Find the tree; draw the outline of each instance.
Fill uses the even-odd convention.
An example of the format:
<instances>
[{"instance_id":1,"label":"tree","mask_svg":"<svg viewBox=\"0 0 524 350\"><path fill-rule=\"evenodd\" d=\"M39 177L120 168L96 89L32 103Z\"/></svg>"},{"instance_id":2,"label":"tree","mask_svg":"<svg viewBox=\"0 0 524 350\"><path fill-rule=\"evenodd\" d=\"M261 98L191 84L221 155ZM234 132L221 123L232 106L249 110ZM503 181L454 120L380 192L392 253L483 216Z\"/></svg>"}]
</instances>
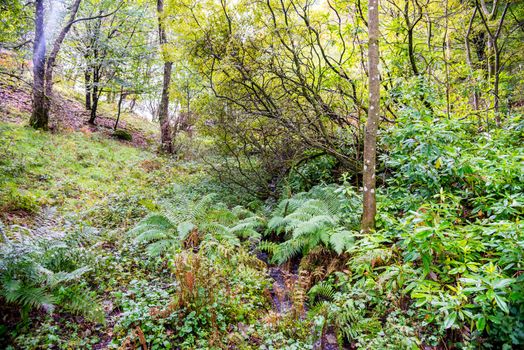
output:
<instances>
[{"instance_id":1,"label":"tree","mask_svg":"<svg viewBox=\"0 0 524 350\"><path fill-rule=\"evenodd\" d=\"M374 229L376 212L376 156L377 134L380 111L380 88L379 59L379 27L378 0L369 0L368 7L368 34L369 38L368 45L369 96L369 102L368 117L366 123L364 140L363 193L363 211L361 227L362 231L368 232Z\"/></svg>"},{"instance_id":2,"label":"tree","mask_svg":"<svg viewBox=\"0 0 524 350\"><path fill-rule=\"evenodd\" d=\"M496 122L500 126L501 119L499 111L500 105L500 98L499 91L501 67L501 53L502 48L498 42L503 28L504 20L508 11L509 6L509 2L504 5L501 16L497 23L495 29L490 28L489 21L495 21L498 11L498 2L494 0L491 11L488 11L484 0L479 1L475 0L475 2L479 15L488 35L488 47L487 64L489 77L493 77L493 87L492 92L494 101L493 106Z\"/></svg>"},{"instance_id":3,"label":"tree","mask_svg":"<svg viewBox=\"0 0 524 350\"><path fill-rule=\"evenodd\" d=\"M35 0L35 34L33 54L33 97L32 114L30 120L30 125L38 129L48 130L48 123L49 119L50 99L52 94L53 78L53 70L55 66L57 56L60 50L62 44L67 34L75 22L75 18L82 0L74 0L70 10L69 20L61 30L54 42L50 53L46 57L46 40L44 30L44 20L45 14L43 0Z\"/></svg>"},{"instance_id":4,"label":"tree","mask_svg":"<svg viewBox=\"0 0 524 350\"><path fill-rule=\"evenodd\" d=\"M162 52L162 57L164 62L163 69L163 78L162 91L158 114L161 134L161 149L167 153L173 153L173 146L169 116L169 90L171 78L172 64L171 60L167 57L166 50L167 38L165 26L164 0L157 0L158 30L160 48Z\"/></svg>"},{"instance_id":5,"label":"tree","mask_svg":"<svg viewBox=\"0 0 524 350\"><path fill-rule=\"evenodd\" d=\"M35 36L33 46L33 74L32 97L32 114L30 120L30 125L35 128L38 129L48 130L48 123L49 115L47 99L45 92L45 65L46 43L44 28L44 0L35 0Z\"/></svg>"}]
</instances>

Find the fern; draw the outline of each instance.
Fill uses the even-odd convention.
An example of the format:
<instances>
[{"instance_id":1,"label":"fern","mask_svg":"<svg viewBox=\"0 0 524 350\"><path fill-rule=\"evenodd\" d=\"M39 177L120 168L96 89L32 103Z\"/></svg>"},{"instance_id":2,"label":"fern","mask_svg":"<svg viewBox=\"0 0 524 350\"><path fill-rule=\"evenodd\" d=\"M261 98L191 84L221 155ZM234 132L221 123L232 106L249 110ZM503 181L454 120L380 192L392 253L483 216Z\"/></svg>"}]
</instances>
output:
<instances>
[{"instance_id":1,"label":"fern","mask_svg":"<svg viewBox=\"0 0 524 350\"><path fill-rule=\"evenodd\" d=\"M101 309L93 298L85 301L84 294L88 293L86 289L76 288L71 289L81 277L91 270L90 266L80 266L80 260L91 261L82 248L78 248L78 241L73 237L67 237L64 241L39 237L31 236L24 240L16 242L8 241L0 247L0 295L7 303L19 306L24 322L27 318L30 310L38 308L51 312L58 307L66 311L73 311L88 317L96 309ZM68 300L75 300L74 304L69 305L69 301L62 298L62 294L69 289ZM95 319L101 322L103 314ZM84 307L79 306L84 299Z\"/></svg>"},{"instance_id":2,"label":"fern","mask_svg":"<svg viewBox=\"0 0 524 350\"><path fill-rule=\"evenodd\" d=\"M257 230L263 226L264 220L260 217L241 207L236 207L230 210L223 204L215 201L217 195L209 194L194 202L183 199L186 210L179 210L180 205L174 206L165 203L163 211L148 216L128 233L134 238L135 243L147 246L146 251L153 256L157 256L169 251L180 249L185 240L194 237L191 232L197 232L198 236L197 242L212 241L222 242L234 246L240 245L240 239L260 240L261 236Z\"/></svg>"},{"instance_id":3,"label":"fern","mask_svg":"<svg viewBox=\"0 0 524 350\"><path fill-rule=\"evenodd\" d=\"M322 281L313 286L309 291L308 294L311 305L318 305L326 301L332 301L336 291L332 284L326 281Z\"/></svg>"},{"instance_id":4,"label":"fern","mask_svg":"<svg viewBox=\"0 0 524 350\"><path fill-rule=\"evenodd\" d=\"M263 219L257 216L250 216L241 220L233 226L228 228L230 232L242 238L249 238L255 240L260 240L261 236L257 229L263 226Z\"/></svg>"},{"instance_id":5,"label":"fern","mask_svg":"<svg viewBox=\"0 0 524 350\"><path fill-rule=\"evenodd\" d=\"M334 251L338 254L340 254L344 251L352 247L355 241L354 237L353 232L343 229L339 229L331 234L329 242Z\"/></svg>"},{"instance_id":6,"label":"fern","mask_svg":"<svg viewBox=\"0 0 524 350\"><path fill-rule=\"evenodd\" d=\"M282 200L275 209L268 223L266 234L274 232L278 234L284 233L286 241L272 250L274 262L282 263L301 254L305 255L317 246L322 245L333 249L336 253L341 254L352 246L354 240L352 229L358 228L358 219L349 213L358 212L359 201L353 195L348 200L335 186L316 186L308 192L300 193L291 198ZM350 218L349 222L346 218Z\"/></svg>"},{"instance_id":7,"label":"fern","mask_svg":"<svg viewBox=\"0 0 524 350\"><path fill-rule=\"evenodd\" d=\"M105 317L104 310L97 300L93 293L85 289L78 286L74 286L59 290L55 298L60 304L64 310L76 314L80 314L85 316L90 321L102 323Z\"/></svg>"},{"instance_id":8,"label":"fern","mask_svg":"<svg viewBox=\"0 0 524 350\"><path fill-rule=\"evenodd\" d=\"M18 280L11 279L7 277L2 280L2 295L8 303L17 304L30 309L39 308L46 306L51 309L54 302L53 296L43 287L33 286L22 282Z\"/></svg>"},{"instance_id":9,"label":"fern","mask_svg":"<svg viewBox=\"0 0 524 350\"><path fill-rule=\"evenodd\" d=\"M185 239L189 234L190 232L196 228L196 227L193 223L188 221L183 221L185 222L180 222L177 226L177 232L179 236L181 239Z\"/></svg>"},{"instance_id":10,"label":"fern","mask_svg":"<svg viewBox=\"0 0 524 350\"><path fill-rule=\"evenodd\" d=\"M70 272L61 271L57 272L52 272L47 275L47 284L52 288L64 283L72 281L77 280L83 275L87 272L91 270L91 267L84 266Z\"/></svg>"}]
</instances>

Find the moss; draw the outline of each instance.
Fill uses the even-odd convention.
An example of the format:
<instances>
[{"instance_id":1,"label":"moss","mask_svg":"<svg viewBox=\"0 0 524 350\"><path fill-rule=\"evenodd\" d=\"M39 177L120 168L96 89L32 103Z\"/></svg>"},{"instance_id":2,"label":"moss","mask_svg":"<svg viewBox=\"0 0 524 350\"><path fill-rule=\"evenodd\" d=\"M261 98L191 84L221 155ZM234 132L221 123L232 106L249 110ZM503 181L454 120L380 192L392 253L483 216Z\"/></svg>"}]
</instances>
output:
<instances>
[{"instance_id":1,"label":"moss","mask_svg":"<svg viewBox=\"0 0 524 350\"><path fill-rule=\"evenodd\" d=\"M127 131L122 129L118 129L113 132L112 136L118 139L128 141L132 141L132 134Z\"/></svg>"}]
</instances>

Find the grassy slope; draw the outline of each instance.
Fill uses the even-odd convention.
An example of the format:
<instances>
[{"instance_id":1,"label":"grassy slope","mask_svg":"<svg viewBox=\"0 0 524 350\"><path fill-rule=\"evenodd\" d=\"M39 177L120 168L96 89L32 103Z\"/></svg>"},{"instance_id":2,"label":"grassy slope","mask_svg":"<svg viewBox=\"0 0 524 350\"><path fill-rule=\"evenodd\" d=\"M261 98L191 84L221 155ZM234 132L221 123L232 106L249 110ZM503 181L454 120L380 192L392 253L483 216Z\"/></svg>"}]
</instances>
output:
<instances>
[{"instance_id":1,"label":"grassy slope","mask_svg":"<svg viewBox=\"0 0 524 350\"><path fill-rule=\"evenodd\" d=\"M174 177L174 169L168 166L168 161L150 152L123 145L116 141L104 138L97 134L72 133L68 134L49 134L12 124L0 123L0 152L2 156L0 182L1 211L5 214L16 213L23 215L36 211L40 206L59 206L63 212L77 212L86 210L103 202L112 194L129 195L152 192L161 185L160 180Z\"/></svg>"},{"instance_id":2,"label":"grassy slope","mask_svg":"<svg viewBox=\"0 0 524 350\"><path fill-rule=\"evenodd\" d=\"M42 132L15 124L0 122L0 222L5 223L8 237L14 232L10 227L22 226L38 228L45 213L44 208L52 207L58 210L58 219L52 217L50 229L70 233L74 233L75 227L61 225L65 216L75 225L91 225L100 231L100 237L95 239L99 248L87 249L98 256L104 267L85 276L85 281L97 290L97 299L111 305L115 297L112 293L125 293L133 287L128 284L139 279L148 286L147 279L156 279L136 265L141 256L134 256L122 246L126 244L125 235L113 233L124 232L148 211L155 208L157 201L165 191L169 191L172 182L189 183L193 180L168 159L148 151L128 146L95 133L84 134L80 133L55 134ZM17 338L15 348L36 348L53 344L65 348L91 347L88 343L106 347L111 338L112 327L119 317L108 314L105 325L92 329L93 325L67 314L47 315L41 310L32 315L29 329L14 331L14 326L17 321L16 309L8 322L3 316L3 322L10 323L12 341ZM83 332L88 331L91 336L85 337Z\"/></svg>"}]
</instances>

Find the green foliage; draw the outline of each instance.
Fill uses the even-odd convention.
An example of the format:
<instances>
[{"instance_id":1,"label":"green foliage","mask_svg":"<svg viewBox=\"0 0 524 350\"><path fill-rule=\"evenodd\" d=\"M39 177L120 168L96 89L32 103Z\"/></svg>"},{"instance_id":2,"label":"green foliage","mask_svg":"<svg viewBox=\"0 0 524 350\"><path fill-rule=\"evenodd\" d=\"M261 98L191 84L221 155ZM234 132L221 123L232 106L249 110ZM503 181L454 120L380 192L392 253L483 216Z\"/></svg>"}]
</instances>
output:
<instances>
[{"instance_id":1,"label":"green foliage","mask_svg":"<svg viewBox=\"0 0 524 350\"><path fill-rule=\"evenodd\" d=\"M331 156L321 155L305 162L293 168L290 172L286 179L286 183L293 192L297 192L308 191L315 185L322 183L331 183L335 182L333 175L337 163L335 158Z\"/></svg>"},{"instance_id":2,"label":"green foliage","mask_svg":"<svg viewBox=\"0 0 524 350\"><path fill-rule=\"evenodd\" d=\"M125 130L119 129L113 132L112 136L118 139L128 141L132 141L132 134Z\"/></svg>"},{"instance_id":3,"label":"green foliage","mask_svg":"<svg viewBox=\"0 0 524 350\"><path fill-rule=\"evenodd\" d=\"M167 169L169 161L138 149L121 145L112 140L100 138L95 134L86 137L80 133L62 134L46 134L16 125L0 123L0 212L4 214L22 210L29 213L37 212L38 207L51 206L68 215L83 218L91 225L113 228L122 225L131 226L140 218L155 207L155 199L163 193L162 189L165 179L173 176L177 169Z\"/></svg>"},{"instance_id":4,"label":"green foliage","mask_svg":"<svg viewBox=\"0 0 524 350\"><path fill-rule=\"evenodd\" d=\"M115 334L114 347L118 347L121 341L134 326L139 324L151 349L169 349L171 346L172 338L168 334L169 327L168 323L170 319L152 317L150 310L154 307L159 307L168 304L170 300L169 292L173 287L165 288L153 283L147 283L146 281L132 280L126 290L113 292L115 298L116 306L121 309L123 313L116 323L114 330Z\"/></svg>"},{"instance_id":5,"label":"green foliage","mask_svg":"<svg viewBox=\"0 0 524 350\"><path fill-rule=\"evenodd\" d=\"M43 309L52 313L56 306L65 311L84 315L91 321L102 322L105 317L93 293L84 285L77 283L91 268L80 264L89 259L85 252L76 244L70 242L57 240L49 240L41 238L26 239L19 241L13 241L9 239L0 247L0 278L1 284L0 295L7 303L19 306L21 311L23 320L27 321L28 313L33 309Z\"/></svg>"},{"instance_id":6,"label":"green foliage","mask_svg":"<svg viewBox=\"0 0 524 350\"><path fill-rule=\"evenodd\" d=\"M288 199L282 200L273 212L268 224L267 234L274 233L284 236L285 242L278 245L266 244L262 246L272 252L274 261L280 264L298 255L305 255L314 248L321 245L331 248L339 254L346 250L352 245L354 238L354 231L358 229L360 201L356 194L349 187L317 186L307 192L300 193Z\"/></svg>"},{"instance_id":7,"label":"green foliage","mask_svg":"<svg viewBox=\"0 0 524 350\"><path fill-rule=\"evenodd\" d=\"M424 117L415 111L408 111L397 127L384 134L383 141L388 154L383 156L383 160L393 175L388 178L388 196L398 199L402 206L401 210L416 210L430 198L439 196L442 190L451 199L449 204L455 204L457 212L462 210L462 216L467 219L471 219L487 217L491 219L512 219L522 213L524 204L523 189L524 177L522 170L523 155L521 122L518 118L509 121L504 127L488 133L477 133L473 124L452 119L448 120L432 120L429 116Z\"/></svg>"},{"instance_id":8,"label":"green foliage","mask_svg":"<svg viewBox=\"0 0 524 350\"><path fill-rule=\"evenodd\" d=\"M128 290L114 292L119 308L124 311L115 328L115 346L136 338L135 330L138 326L144 335L149 347L153 349L178 348L185 349L212 348L233 342L231 334L235 332L238 324L250 324L255 322L259 312L266 309L268 300L263 292L268 287L268 282L262 270L263 264L241 247L229 246L225 243L209 240L202 243L197 254L191 249L170 252L166 261L174 283L168 285L154 281L148 282L135 280L131 281Z\"/></svg>"},{"instance_id":9,"label":"green foliage","mask_svg":"<svg viewBox=\"0 0 524 350\"><path fill-rule=\"evenodd\" d=\"M524 253L521 221L523 216L522 129L520 119L510 120L501 128L488 133L479 132L470 123L456 120L437 120L408 109L397 125L382 135L384 153L381 160L385 167L385 186L378 192L379 206L378 231L364 235L358 232L360 201L348 186L319 186L281 201L272 212L266 234L273 240L262 242L258 247L272 252L274 261L281 263L295 257L305 257L300 267L310 265L314 248L319 246L346 253L347 263L345 272L332 273L311 287L308 293L310 316L323 331L334 326L340 342L364 349L416 349L422 346L447 346L452 344L461 348L506 348L522 346L524 332L522 319L524 279L521 272ZM280 236L285 242L275 242Z\"/></svg>"},{"instance_id":10,"label":"green foliage","mask_svg":"<svg viewBox=\"0 0 524 350\"><path fill-rule=\"evenodd\" d=\"M519 118L490 134L478 134L465 123L454 120L431 120L409 112L406 119L383 135L385 154L382 159L388 168L387 186L379 196L379 231L366 235L356 235L356 240L349 249L348 272L314 286L310 292L310 303L321 312L326 312L328 322L336 325L342 338L362 346L386 348L388 343L411 349L422 343L435 346L445 343L454 343L461 347L501 348L517 347L523 344L522 306L524 282L521 276L523 253L522 238L522 145L515 141L522 137ZM389 315L393 323L383 322L390 310L400 308L406 312L404 317Z\"/></svg>"},{"instance_id":11,"label":"green foliage","mask_svg":"<svg viewBox=\"0 0 524 350\"><path fill-rule=\"evenodd\" d=\"M182 195L178 195L178 201L164 204L164 210L160 213L151 214L140 222L136 227L129 231L136 244L146 244L148 253L153 256L157 256L167 252L174 252L188 245L198 244L202 241L214 241L223 242L235 246L240 245L240 239L260 239L260 234L255 230L262 225L263 219L240 207L236 207L230 210L223 204L214 201L216 194L209 194L194 202Z\"/></svg>"}]
</instances>

